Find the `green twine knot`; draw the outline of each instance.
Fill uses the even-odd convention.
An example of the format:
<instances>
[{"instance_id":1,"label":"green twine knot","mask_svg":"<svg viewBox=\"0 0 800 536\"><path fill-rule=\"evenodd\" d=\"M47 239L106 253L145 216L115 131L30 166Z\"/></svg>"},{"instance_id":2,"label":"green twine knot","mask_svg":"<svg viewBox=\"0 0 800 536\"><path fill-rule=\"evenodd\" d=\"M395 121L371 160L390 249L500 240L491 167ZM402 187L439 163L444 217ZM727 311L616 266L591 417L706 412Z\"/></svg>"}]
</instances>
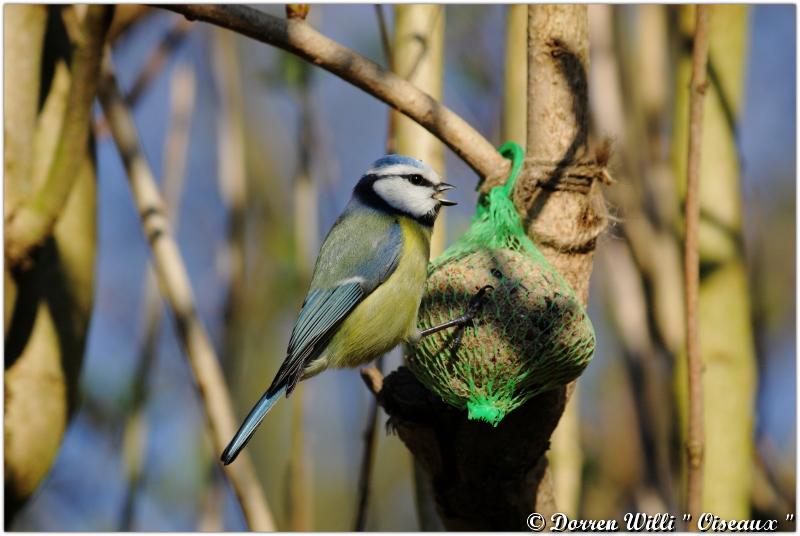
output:
<instances>
[{"instance_id":1,"label":"green twine knot","mask_svg":"<svg viewBox=\"0 0 800 536\"><path fill-rule=\"evenodd\" d=\"M509 176L504 184L493 187L486 198L483 203L479 203L476 209L476 216L480 218L493 205L499 201L502 196L510 200L517 179L521 170L524 158L524 152L520 145L512 141L508 141L499 148L498 152L504 157L511 160L512 164Z\"/></svg>"},{"instance_id":2,"label":"green twine knot","mask_svg":"<svg viewBox=\"0 0 800 536\"><path fill-rule=\"evenodd\" d=\"M524 159L524 150L516 142L507 142L500 147L499 153L512 161L510 173L505 183L492 188L482 201L478 203L471 227L464 236L439 256L431 265L432 270L452 259L461 256L464 252L481 248L496 249L511 249L517 251L523 251L538 259L542 255L526 235L519 215L511 198L514 187L521 171Z\"/></svg>"},{"instance_id":3,"label":"green twine knot","mask_svg":"<svg viewBox=\"0 0 800 536\"><path fill-rule=\"evenodd\" d=\"M518 177L522 168L524 157L524 150L516 142L507 142L500 147L499 151L502 156L511 160L512 164L509 176L504 184L493 187L482 203L477 205L475 218L472 223L482 223L485 230L490 231L482 237L482 243L492 248L506 248L519 249L519 246L526 242L524 229L519 215L511 198Z\"/></svg>"}]
</instances>

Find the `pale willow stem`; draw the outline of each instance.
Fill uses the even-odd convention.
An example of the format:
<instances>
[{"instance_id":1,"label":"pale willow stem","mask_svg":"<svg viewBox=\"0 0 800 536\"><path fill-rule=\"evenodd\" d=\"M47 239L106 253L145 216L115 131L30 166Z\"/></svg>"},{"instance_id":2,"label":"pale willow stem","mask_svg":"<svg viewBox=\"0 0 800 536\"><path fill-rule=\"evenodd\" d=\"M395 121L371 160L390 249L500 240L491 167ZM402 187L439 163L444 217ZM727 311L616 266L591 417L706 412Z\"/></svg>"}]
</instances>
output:
<instances>
[{"instance_id":1,"label":"pale willow stem","mask_svg":"<svg viewBox=\"0 0 800 536\"><path fill-rule=\"evenodd\" d=\"M179 338L191 366L205 412L213 447L220 453L236 430L233 409L212 344L198 316L187 272L165 213L165 209L152 172L141 148L133 118L120 92L108 58L101 76L99 95L103 110L127 172L129 184L141 219L143 230L150 246L160 290L173 314ZM237 463L226 466L223 469L238 499L250 530L270 531L275 529L273 518L260 485L256 479L253 465L247 453L243 453Z\"/></svg>"},{"instance_id":2,"label":"pale willow stem","mask_svg":"<svg viewBox=\"0 0 800 536\"><path fill-rule=\"evenodd\" d=\"M369 502L370 486L375 459L375 446L377 442L377 421L379 412L377 400L373 397L370 401L363 437L364 446L362 452L357 482L356 509L353 531L360 532L365 531ZM386 19L382 5L376 3L375 8L382 48L388 71L394 72L394 56ZM396 132L397 118L395 112L390 109L387 118L387 128L385 150L387 154L397 153L396 142ZM380 356L375 363L374 369L378 374L382 374L384 357Z\"/></svg>"},{"instance_id":3,"label":"pale willow stem","mask_svg":"<svg viewBox=\"0 0 800 536\"><path fill-rule=\"evenodd\" d=\"M689 129L687 171L687 187L685 205L685 246L684 257L686 324L686 348L688 363L688 401L689 405L687 451L687 510L696 522L689 524L690 528L697 528L696 520L702 509L703 454L704 440L703 401L703 370L698 321L699 287L699 246L698 242L700 213L699 191L704 95L707 85L707 63L709 44L709 26L710 6L697 5L690 90Z\"/></svg>"},{"instance_id":4,"label":"pale willow stem","mask_svg":"<svg viewBox=\"0 0 800 536\"><path fill-rule=\"evenodd\" d=\"M441 100L443 95L444 74L444 57L445 9L444 5L420 4L395 6L394 35L394 44L392 52L392 66L394 71L435 99ZM442 176L446 177L444 146L437 138L411 119L393 111L391 115L395 130L395 141L398 152L418 158L428 164ZM435 499L429 477L414 460L414 500L421 530L442 530L443 525L435 511ZM445 243L447 210L440 212L431 237L430 258L436 258L444 249Z\"/></svg>"},{"instance_id":5,"label":"pale willow stem","mask_svg":"<svg viewBox=\"0 0 800 536\"><path fill-rule=\"evenodd\" d=\"M315 120L315 109L310 76L305 76L296 89L300 114L297 142L299 148L298 167L293 184L293 224L295 247L295 264L301 289L308 287L311 281L316 253L319 248L319 198L317 185L313 179L312 172L319 144ZM305 385L301 383L292 394L291 453L289 463L288 497L289 531L308 531L313 529L314 507L313 482L313 458L310 454L308 444L305 439L305 425L304 414L306 403Z\"/></svg>"},{"instance_id":6,"label":"pale willow stem","mask_svg":"<svg viewBox=\"0 0 800 536\"><path fill-rule=\"evenodd\" d=\"M108 6L92 5L88 9L80 28L80 39L76 42L72 58L72 74L66 109L54 157L46 178L32 197L10 211L5 223L5 257L10 267L31 266L31 255L52 233L54 227L66 204L73 186L78 177L88 138L92 104L97 90L97 82L103 43L110 23Z\"/></svg>"},{"instance_id":7,"label":"pale willow stem","mask_svg":"<svg viewBox=\"0 0 800 536\"><path fill-rule=\"evenodd\" d=\"M503 113L501 127L503 141L514 141L524 147L527 131L526 111L527 107L527 18L528 6L524 4L515 4L506 7L506 19L504 85Z\"/></svg>"},{"instance_id":8,"label":"pale willow stem","mask_svg":"<svg viewBox=\"0 0 800 536\"><path fill-rule=\"evenodd\" d=\"M444 50L444 7L440 5L420 4L396 6L394 10L394 44L390 44L386 22L380 6L376 7L382 43L389 68L435 99L442 97ZM411 119L393 111L390 115L387 136L387 151L409 155L424 161L444 177L444 147L438 139ZM378 409L376 400L372 398L364 435L364 448L359 476L357 510L354 531L364 531L369 503L370 484L372 477L376 447L378 439L377 429ZM445 215L443 211L436 220L431 240L431 258L435 257L444 249ZM423 496L428 486L420 485L415 474L418 514L433 509L420 503L432 502L432 498ZM437 526L438 518L422 523L429 526ZM381 371L382 360L378 360L377 367Z\"/></svg>"},{"instance_id":9,"label":"pale willow stem","mask_svg":"<svg viewBox=\"0 0 800 536\"><path fill-rule=\"evenodd\" d=\"M395 31L392 58L393 69L401 76L437 101L442 98L443 86L445 8L441 5L421 4L410 4L395 6ZM419 124L395 111L393 120L394 124L395 145L399 153L409 155L419 159L431 166L441 176L445 176L444 146L435 136L425 131ZM431 258L435 258L444 248L444 232L446 224L446 211L442 211L436 221L431 239Z\"/></svg>"},{"instance_id":10,"label":"pale willow stem","mask_svg":"<svg viewBox=\"0 0 800 536\"><path fill-rule=\"evenodd\" d=\"M299 19L284 20L245 6L233 5L207 5L165 5L168 9L184 14L187 18L200 20L224 27L262 42L276 46L300 57L328 71L386 103L411 118L440 139L482 177L506 174L509 166L508 160L501 157L494 146L463 119L416 86L314 30L309 24Z\"/></svg>"},{"instance_id":11,"label":"pale willow stem","mask_svg":"<svg viewBox=\"0 0 800 536\"><path fill-rule=\"evenodd\" d=\"M143 410L147 401L146 385L156 353L157 341L162 322L162 308L159 298L156 277L152 265L148 264L144 294L145 325L139 361L133 380L131 408L125 427L123 439L123 458L126 462L128 474L128 483L120 526L121 531L133 530L135 503L143 471L143 452L145 448L148 426ZM171 80L170 93L170 127L167 134L163 171L163 184L166 213L173 226L177 227L180 215L179 211L184 179L192 111L194 106L195 80L192 68L187 63L178 66Z\"/></svg>"},{"instance_id":12,"label":"pale willow stem","mask_svg":"<svg viewBox=\"0 0 800 536\"><path fill-rule=\"evenodd\" d=\"M4 179L5 211L15 206L30 193L34 155L34 139L39 103L42 53L47 22L47 6L27 4L6 6L4 10L4 45L3 50L4 72L3 82L4 102ZM7 311L5 318L7 323L11 316Z\"/></svg>"}]
</instances>

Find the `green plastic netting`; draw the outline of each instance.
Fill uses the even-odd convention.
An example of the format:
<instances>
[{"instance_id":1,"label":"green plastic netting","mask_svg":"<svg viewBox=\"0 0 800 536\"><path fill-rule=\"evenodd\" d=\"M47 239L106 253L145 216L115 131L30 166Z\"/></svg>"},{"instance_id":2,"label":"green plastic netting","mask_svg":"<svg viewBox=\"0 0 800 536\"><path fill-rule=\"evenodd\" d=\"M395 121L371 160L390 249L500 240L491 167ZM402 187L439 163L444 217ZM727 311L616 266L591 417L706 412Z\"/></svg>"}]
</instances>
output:
<instances>
[{"instance_id":1,"label":"green plastic netting","mask_svg":"<svg viewBox=\"0 0 800 536\"><path fill-rule=\"evenodd\" d=\"M480 288L490 284L495 288L484 297L481 308L471 324L466 327L444 330L423 338L407 355L407 365L425 386L453 406L468 409L468 418L483 420L495 426L511 411L535 395L566 384L578 377L590 360L595 347L595 336L591 321L570 286L550 264L525 233L519 216L511 200L511 193L522 165L523 151L517 144L507 143L499 149L502 155L512 159L512 172L505 185L493 188L483 202L479 204L469 230L430 264L429 275L418 318L420 330L435 326L464 314L470 300Z\"/></svg>"}]
</instances>

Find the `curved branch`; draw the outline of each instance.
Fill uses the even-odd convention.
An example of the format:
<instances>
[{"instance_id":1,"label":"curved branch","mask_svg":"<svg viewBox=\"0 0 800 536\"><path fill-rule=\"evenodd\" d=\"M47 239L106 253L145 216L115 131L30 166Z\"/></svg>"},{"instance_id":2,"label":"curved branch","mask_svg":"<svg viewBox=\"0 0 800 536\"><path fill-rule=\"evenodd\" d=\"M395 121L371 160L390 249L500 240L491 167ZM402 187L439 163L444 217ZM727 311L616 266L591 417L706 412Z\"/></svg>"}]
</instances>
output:
<instances>
[{"instance_id":1,"label":"curved branch","mask_svg":"<svg viewBox=\"0 0 800 536\"><path fill-rule=\"evenodd\" d=\"M72 75L65 114L54 158L46 178L32 197L11 211L6 220L4 244L6 259L12 268L24 267L30 263L31 253L49 237L66 203L73 185L79 175L79 169L85 155L84 150L89 133L92 103L96 93L102 47L110 22L110 8L102 5L93 5L88 8L72 58Z\"/></svg>"},{"instance_id":2,"label":"curved branch","mask_svg":"<svg viewBox=\"0 0 800 536\"><path fill-rule=\"evenodd\" d=\"M238 5L166 5L162 7L182 14L191 20L199 20L226 28L251 38L280 48L296 55L328 71L379 99L411 118L441 140L483 178L508 172L508 161L501 157L493 145L462 118L411 83L318 32L306 22L298 19L281 19L249 7Z\"/></svg>"},{"instance_id":3,"label":"curved branch","mask_svg":"<svg viewBox=\"0 0 800 536\"><path fill-rule=\"evenodd\" d=\"M128 175L128 180L152 254L152 258L160 290L174 317L180 342L187 356L204 408L213 448L220 453L236 430L233 408L214 349L198 315L187 272L165 213L164 204L149 164L143 154L134 122L107 58L100 80L99 96L104 113ZM243 452L238 463L224 467L224 471L238 499L250 529L256 531L270 531L275 529L273 518L249 456Z\"/></svg>"}]
</instances>

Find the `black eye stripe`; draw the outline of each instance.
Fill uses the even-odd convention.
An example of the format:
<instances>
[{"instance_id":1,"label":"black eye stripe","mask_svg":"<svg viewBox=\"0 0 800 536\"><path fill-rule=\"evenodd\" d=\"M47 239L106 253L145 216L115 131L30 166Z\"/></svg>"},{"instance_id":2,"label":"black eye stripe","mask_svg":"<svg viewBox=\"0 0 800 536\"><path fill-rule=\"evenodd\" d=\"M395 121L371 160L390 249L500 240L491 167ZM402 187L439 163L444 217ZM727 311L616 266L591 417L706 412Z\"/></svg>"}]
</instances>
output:
<instances>
[{"instance_id":1,"label":"black eye stripe","mask_svg":"<svg viewBox=\"0 0 800 536\"><path fill-rule=\"evenodd\" d=\"M409 174L407 175L403 175L403 178L407 180L411 183L418 186L424 186L432 188L436 185L421 175L419 174Z\"/></svg>"}]
</instances>

